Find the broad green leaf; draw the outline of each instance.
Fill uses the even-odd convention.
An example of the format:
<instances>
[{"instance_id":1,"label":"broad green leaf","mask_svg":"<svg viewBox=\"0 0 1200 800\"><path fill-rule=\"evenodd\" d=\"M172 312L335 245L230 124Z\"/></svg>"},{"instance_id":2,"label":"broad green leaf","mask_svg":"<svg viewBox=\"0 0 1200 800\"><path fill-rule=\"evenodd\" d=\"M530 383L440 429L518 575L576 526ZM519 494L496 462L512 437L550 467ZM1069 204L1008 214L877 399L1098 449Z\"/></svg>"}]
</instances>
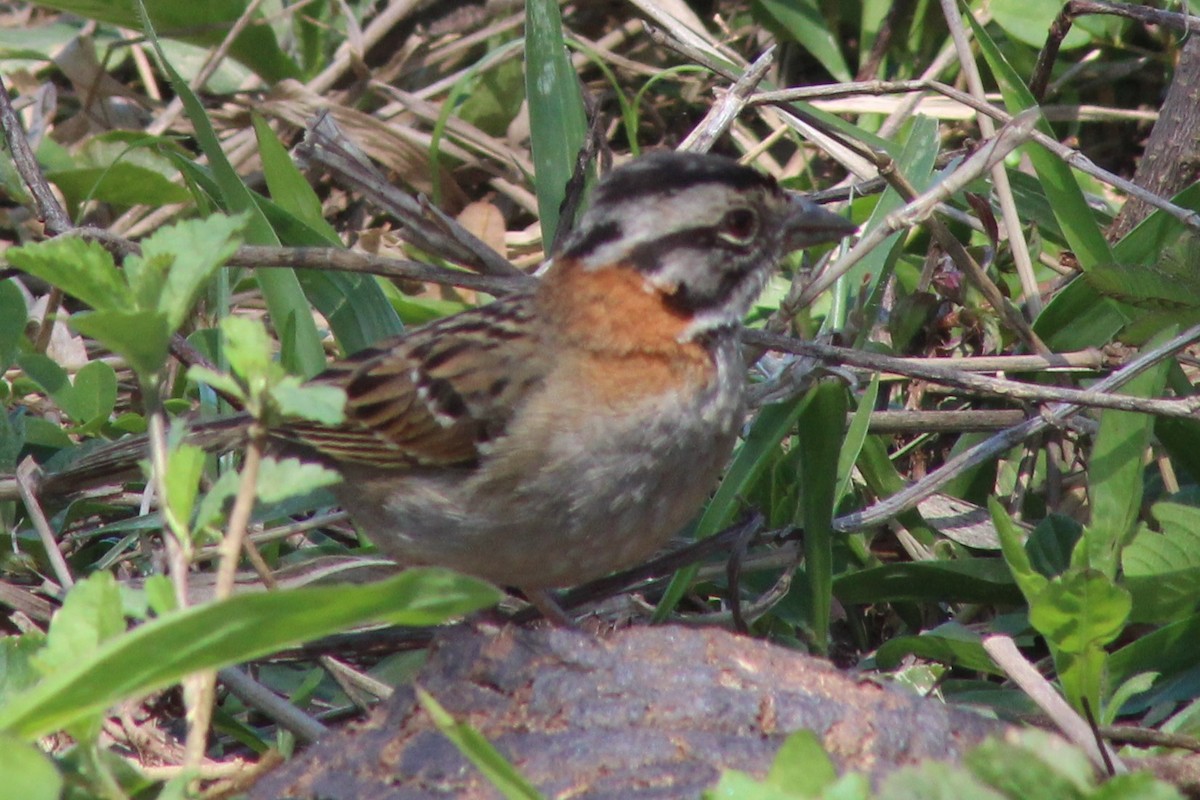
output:
<instances>
[{"instance_id":1,"label":"broad green leaf","mask_svg":"<svg viewBox=\"0 0 1200 800\"><path fill-rule=\"evenodd\" d=\"M1057 351L1077 350L1092 347L1101 347L1109 343L1131 319L1118 303L1102 296L1088 283L1081 278L1077 278L1053 296L1039 315L1033 326L1036 333L1044 339L1048 346Z\"/></svg>"},{"instance_id":2,"label":"broad green leaf","mask_svg":"<svg viewBox=\"0 0 1200 800\"><path fill-rule=\"evenodd\" d=\"M81 424L97 420L107 420L114 410L117 398L117 382L116 373L110 365L102 361L92 361L83 366L75 375L68 405L63 407L70 417Z\"/></svg>"},{"instance_id":3,"label":"broad green leaf","mask_svg":"<svg viewBox=\"0 0 1200 800\"><path fill-rule=\"evenodd\" d=\"M522 64L519 59L509 59L479 73L470 93L458 108L458 114L464 120L494 136L505 137L509 125L519 112L525 97L525 89Z\"/></svg>"},{"instance_id":4,"label":"broad green leaf","mask_svg":"<svg viewBox=\"0 0 1200 800\"><path fill-rule=\"evenodd\" d=\"M542 796L486 738L468 724L457 722L433 696L418 687L416 691L418 701L437 727L486 778L494 787L511 800L539 800Z\"/></svg>"},{"instance_id":5,"label":"broad green leaf","mask_svg":"<svg viewBox=\"0 0 1200 800\"><path fill-rule=\"evenodd\" d=\"M60 729L85 716L98 713L115 703L169 686L194 671L220 667L260 657L277 650L364 623L385 621L393 624L430 625L488 606L500 599L497 590L477 580L439 569L412 569L386 581L364 585L310 588L243 594L224 601L193 607L155 620L102 644L96 651L59 668L33 688L0 707L0 730L30 740Z\"/></svg>"},{"instance_id":6,"label":"broad green leaf","mask_svg":"<svg viewBox=\"0 0 1200 800\"><path fill-rule=\"evenodd\" d=\"M44 676L51 676L90 657L106 642L114 638L125 630L120 594L116 581L110 573L98 572L79 582L68 592L61 608L55 613L48 631L45 648L34 656L34 664Z\"/></svg>"},{"instance_id":7,"label":"broad green leaf","mask_svg":"<svg viewBox=\"0 0 1200 800\"><path fill-rule=\"evenodd\" d=\"M1143 493L1143 472L1154 421L1150 415L1106 409L1101 413L1099 431L1095 437L1088 465L1088 492L1091 508L1091 520L1073 554L1071 563L1099 570L1110 576L1115 575L1121 549L1134 535ZM1170 361L1166 360L1133 378L1123 389L1127 395L1142 397L1156 397L1162 393ZM1153 341L1161 342L1173 335L1173 328L1161 332Z\"/></svg>"},{"instance_id":8,"label":"broad green leaf","mask_svg":"<svg viewBox=\"0 0 1200 800\"><path fill-rule=\"evenodd\" d=\"M170 331L166 315L158 312L106 310L74 315L71 320L71 326L81 333L94 339L126 359L135 372L143 376L155 375L165 365L169 350Z\"/></svg>"},{"instance_id":9,"label":"broad green leaf","mask_svg":"<svg viewBox=\"0 0 1200 800\"><path fill-rule=\"evenodd\" d=\"M970 772L1009 798L1057 800L1086 796L1092 784L1092 773L1085 755L1061 741L1039 731L1024 731L1021 738L1014 742L996 738L986 740L966 754L964 762Z\"/></svg>"},{"instance_id":10,"label":"broad green leaf","mask_svg":"<svg viewBox=\"0 0 1200 800\"><path fill-rule=\"evenodd\" d=\"M61 190L72 207L87 200L109 203L118 206L131 206L139 204L160 205L186 203L190 198L189 192L182 186L166 178L157 171L137 164L120 161L107 167L91 167L49 171L45 177Z\"/></svg>"},{"instance_id":11,"label":"broad green leaf","mask_svg":"<svg viewBox=\"0 0 1200 800\"><path fill-rule=\"evenodd\" d=\"M6 735L0 735L0 775L4 776L3 787L0 792L4 797L23 800L59 800L63 787L63 779L53 761L37 746Z\"/></svg>"},{"instance_id":12,"label":"broad green leaf","mask_svg":"<svg viewBox=\"0 0 1200 800\"><path fill-rule=\"evenodd\" d=\"M835 782L837 778L837 772L817 735L811 730L801 730L789 735L777 753L767 779L769 783L782 788L786 788L803 796L816 795Z\"/></svg>"},{"instance_id":13,"label":"broad green leaf","mask_svg":"<svg viewBox=\"0 0 1200 800\"><path fill-rule=\"evenodd\" d=\"M233 376L198 365L193 365L188 368L187 375L188 379L197 383L204 384L245 402L246 398L244 387Z\"/></svg>"},{"instance_id":14,"label":"broad green leaf","mask_svg":"<svg viewBox=\"0 0 1200 800\"><path fill-rule=\"evenodd\" d=\"M578 79L566 51L560 11L556 0L528 0L525 7L526 15L525 79L530 121L531 148L535 170L534 179L544 246L548 251L558 230L560 209L586 135L587 123Z\"/></svg>"},{"instance_id":15,"label":"broad green leaf","mask_svg":"<svg viewBox=\"0 0 1200 800\"><path fill-rule=\"evenodd\" d=\"M1126 585L1133 597L1133 621L1161 622L1193 612L1200 603L1200 508L1174 503L1155 504L1151 512L1160 523L1161 531L1154 531L1143 525L1134 539L1121 553L1122 569Z\"/></svg>"},{"instance_id":16,"label":"broad green leaf","mask_svg":"<svg viewBox=\"0 0 1200 800\"><path fill-rule=\"evenodd\" d=\"M0 373L6 370L15 360L24 336L28 313L24 297L13 278L0 281Z\"/></svg>"},{"instance_id":17,"label":"broad green leaf","mask_svg":"<svg viewBox=\"0 0 1200 800\"><path fill-rule=\"evenodd\" d=\"M848 82L853 80L853 76L841 53L841 39L830 28L822 14L821 9L814 0L755 0L752 7L759 19L765 16L775 30L796 41L822 65L837 82Z\"/></svg>"},{"instance_id":18,"label":"broad green leaf","mask_svg":"<svg viewBox=\"0 0 1200 800\"><path fill-rule=\"evenodd\" d=\"M1032 566L1038 573L1048 578L1061 574L1069 567L1071 554L1082 534L1082 525L1072 518L1056 514L1050 514L1039 522L1025 544L1025 548Z\"/></svg>"},{"instance_id":19,"label":"broad green leaf","mask_svg":"<svg viewBox=\"0 0 1200 800\"><path fill-rule=\"evenodd\" d=\"M285 380L273 388L272 395L280 411L286 416L314 421L331 426L339 424L345 419L346 392L339 387L324 385L301 385L299 381Z\"/></svg>"},{"instance_id":20,"label":"broad green leaf","mask_svg":"<svg viewBox=\"0 0 1200 800\"><path fill-rule=\"evenodd\" d=\"M885 777L876 796L880 800L963 800L967 798L974 800L1009 800L1007 796L989 787L960 768L938 761L924 761L915 766L901 768Z\"/></svg>"},{"instance_id":21,"label":"broad green leaf","mask_svg":"<svg viewBox=\"0 0 1200 800\"><path fill-rule=\"evenodd\" d=\"M199 489L200 482L203 472L206 455L203 449L193 445L179 444L168 452L166 478L166 505L176 520L184 526L189 524Z\"/></svg>"},{"instance_id":22,"label":"broad green leaf","mask_svg":"<svg viewBox=\"0 0 1200 800\"><path fill-rule=\"evenodd\" d=\"M1130 593L1096 570L1082 570L1069 572L1049 582L1046 588L1033 599L1030 606L1030 623L1055 646L1069 653L1082 653L1089 647L1106 645L1114 640L1124 627L1132 606Z\"/></svg>"},{"instance_id":23,"label":"broad green leaf","mask_svg":"<svg viewBox=\"0 0 1200 800\"><path fill-rule=\"evenodd\" d=\"M1001 542L1001 547L1005 562L1026 600L1031 602L1033 598L1043 591L1048 584L1048 580L1034 569L1019 530L1012 520L1008 513L995 497L988 497L988 503L991 516Z\"/></svg>"},{"instance_id":24,"label":"broad green leaf","mask_svg":"<svg viewBox=\"0 0 1200 800\"><path fill-rule=\"evenodd\" d=\"M296 167L285 148L262 116L255 112L251 117L263 166L263 172L272 200L282 208L295 216L323 238L328 246L343 247L342 242L336 231L323 217L321 201L304 176Z\"/></svg>"},{"instance_id":25,"label":"broad green leaf","mask_svg":"<svg viewBox=\"0 0 1200 800\"><path fill-rule=\"evenodd\" d=\"M897 636L883 643L875 652L875 663L882 670L892 670L898 668L906 657L914 655L923 660L930 660L975 671L999 675L1004 674L995 665L982 646L982 639L978 632L956 623L947 623L915 636Z\"/></svg>"},{"instance_id":26,"label":"broad green leaf","mask_svg":"<svg viewBox=\"0 0 1200 800\"><path fill-rule=\"evenodd\" d=\"M810 589L810 620L815 645L820 652L825 652L828 646L828 634L832 604L833 534L832 522L837 485L839 457L844 439L847 410L847 391L839 381L823 381L813 388L802 402L802 410L797 422L801 435L798 439L802 495L795 519L804 527L805 569Z\"/></svg>"},{"instance_id":27,"label":"broad green leaf","mask_svg":"<svg viewBox=\"0 0 1200 800\"><path fill-rule=\"evenodd\" d=\"M284 268L264 268L255 272L281 344L280 358L286 370L307 377L313 377L325 367L324 352L306 300L294 272ZM279 240L254 197L225 155L220 141L199 99L173 68L159 49L158 54L163 60L163 66L194 128L197 142L208 159L223 208L230 212L248 212L244 238L249 244L278 245ZM143 27L151 42L157 44L157 37L147 18Z\"/></svg>"},{"instance_id":28,"label":"broad green leaf","mask_svg":"<svg viewBox=\"0 0 1200 800\"><path fill-rule=\"evenodd\" d=\"M220 322L225 354L232 371L244 381L251 384L265 381L273 363L271 355L271 342L263 325L259 321L231 314Z\"/></svg>"},{"instance_id":29,"label":"broad green leaf","mask_svg":"<svg viewBox=\"0 0 1200 800\"><path fill-rule=\"evenodd\" d=\"M843 604L872 604L884 602L962 602L1008 604L1019 603L1021 597L1006 566L997 559L963 559L955 561L937 561L898 563L838 575L833 584L833 593Z\"/></svg>"},{"instance_id":30,"label":"broad green leaf","mask_svg":"<svg viewBox=\"0 0 1200 800\"><path fill-rule=\"evenodd\" d=\"M8 701L11 697L33 685L41 675L34 664L33 658L45 645L45 635L38 631L24 634L0 637L0 705Z\"/></svg>"},{"instance_id":31,"label":"broad green leaf","mask_svg":"<svg viewBox=\"0 0 1200 800\"><path fill-rule=\"evenodd\" d=\"M1007 33L1014 38L1034 48L1041 48L1045 43L1048 30L1062 8L1062 0L990 0L988 7L996 23ZM1088 31L1073 25L1061 45L1061 50L1068 50L1084 46L1092 39Z\"/></svg>"},{"instance_id":32,"label":"broad green leaf","mask_svg":"<svg viewBox=\"0 0 1200 800\"><path fill-rule=\"evenodd\" d=\"M171 330L175 332L182 324L202 289L240 244L239 234L246 222L246 215L232 216L215 214L203 219L188 220L161 228L142 242L142 254L140 258L133 256L126 260L127 273L136 261L169 264L162 291L153 306L145 306L165 313ZM130 276L130 285L140 294L134 280Z\"/></svg>"},{"instance_id":33,"label":"broad green leaf","mask_svg":"<svg viewBox=\"0 0 1200 800\"><path fill-rule=\"evenodd\" d=\"M199 45L214 46L220 44L247 7L247 0L208 0L196 3L186 3L175 0L145 0L146 10L155 27L163 29L165 35L174 36ZM269 82L299 77L298 68L282 51L271 27L263 23L261 9L256 15L257 19L236 37L230 48L230 54ZM40 0L40 5L137 31L143 27L137 4L118 0Z\"/></svg>"},{"instance_id":34,"label":"broad green leaf","mask_svg":"<svg viewBox=\"0 0 1200 800\"><path fill-rule=\"evenodd\" d=\"M1140 673L1159 672L1166 679L1195 668L1196 662L1196 642L1200 640L1200 613L1163 626L1146 634L1115 651L1108 659L1109 678L1114 685L1119 685Z\"/></svg>"},{"instance_id":35,"label":"broad green leaf","mask_svg":"<svg viewBox=\"0 0 1200 800\"><path fill-rule=\"evenodd\" d=\"M339 473L314 462L304 462L296 458L264 458L261 463L258 479L257 493L260 500L265 503L277 503L289 498L306 494L316 489L335 484L342 480Z\"/></svg>"},{"instance_id":36,"label":"broad green leaf","mask_svg":"<svg viewBox=\"0 0 1200 800\"><path fill-rule=\"evenodd\" d=\"M4 256L14 267L42 279L97 310L112 310L127 309L131 304L132 298L124 279L110 254L100 244L73 237L59 237L51 240L8 249Z\"/></svg>"}]
</instances>

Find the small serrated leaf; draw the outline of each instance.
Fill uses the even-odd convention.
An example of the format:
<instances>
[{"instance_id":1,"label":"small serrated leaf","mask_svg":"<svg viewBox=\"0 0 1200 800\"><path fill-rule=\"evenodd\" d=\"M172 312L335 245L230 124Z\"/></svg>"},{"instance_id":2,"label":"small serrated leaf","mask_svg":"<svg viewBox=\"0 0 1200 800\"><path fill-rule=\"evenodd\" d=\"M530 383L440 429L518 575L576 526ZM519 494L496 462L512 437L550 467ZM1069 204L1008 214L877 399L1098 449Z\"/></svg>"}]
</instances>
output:
<instances>
[{"instance_id":1,"label":"small serrated leaf","mask_svg":"<svg viewBox=\"0 0 1200 800\"><path fill-rule=\"evenodd\" d=\"M4 256L14 267L44 280L97 310L126 309L131 306L132 296L110 253L99 244L72 237L61 237L52 240L8 249Z\"/></svg>"},{"instance_id":2,"label":"small serrated leaf","mask_svg":"<svg viewBox=\"0 0 1200 800\"><path fill-rule=\"evenodd\" d=\"M259 471L257 491L259 500L266 504L277 503L289 498L306 494L317 489L332 485L341 481L340 474L317 463L302 461L296 458L277 459L268 457L262 460Z\"/></svg>"}]
</instances>

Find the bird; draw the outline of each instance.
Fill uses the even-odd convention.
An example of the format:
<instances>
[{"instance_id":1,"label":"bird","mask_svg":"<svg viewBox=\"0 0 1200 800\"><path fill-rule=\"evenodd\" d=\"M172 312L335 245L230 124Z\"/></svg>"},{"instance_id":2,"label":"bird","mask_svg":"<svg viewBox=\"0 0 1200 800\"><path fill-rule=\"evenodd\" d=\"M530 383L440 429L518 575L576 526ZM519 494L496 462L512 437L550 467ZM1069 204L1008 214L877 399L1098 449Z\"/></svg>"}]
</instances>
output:
<instances>
[{"instance_id":1,"label":"bird","mask_svg":"<svg viewBox=\"0 0 1200 800\"><path fill-rule=\"evenodd\" d=\"M345 391L345 421L334 426L298 420L270 433L289 450L331 466L343 476L332 492L380 552L405 566L445 566L530 595L582 583L640 563L658 551L698 513L727 462L744 421L746 372L737 333L780 258L796 250L842 239L857 226L800 195L787 192L771 177L723 156L661 151L618 165L596 184L589 206L536 285L403 333L336 362L312 381Z\"/></svg>"}]
</instances>

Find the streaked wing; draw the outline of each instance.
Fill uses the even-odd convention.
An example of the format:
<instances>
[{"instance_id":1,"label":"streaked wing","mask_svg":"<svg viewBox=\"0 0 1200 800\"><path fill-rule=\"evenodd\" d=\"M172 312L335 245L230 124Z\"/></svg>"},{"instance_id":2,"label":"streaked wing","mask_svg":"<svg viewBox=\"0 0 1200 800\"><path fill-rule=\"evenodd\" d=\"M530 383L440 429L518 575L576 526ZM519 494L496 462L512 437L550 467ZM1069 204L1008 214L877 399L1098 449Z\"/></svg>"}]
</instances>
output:
<instances>
[{"instance_id":1,"label":"streaked wing","mask_svg":"<svg viewBox=\"0 0 1200 800\"><path fill-rule=\"evenodd\" d=\"M369 464L387 468L469 464L486 452L490 443L503 435L514 410L526 392L544 378L546 360L533 326L531 297L522 293L443 319L338 362L313 380L340 386L347 391L346 422L337 428L298 423L287 433L334 460Z\"/></svg>"}]
</instances>

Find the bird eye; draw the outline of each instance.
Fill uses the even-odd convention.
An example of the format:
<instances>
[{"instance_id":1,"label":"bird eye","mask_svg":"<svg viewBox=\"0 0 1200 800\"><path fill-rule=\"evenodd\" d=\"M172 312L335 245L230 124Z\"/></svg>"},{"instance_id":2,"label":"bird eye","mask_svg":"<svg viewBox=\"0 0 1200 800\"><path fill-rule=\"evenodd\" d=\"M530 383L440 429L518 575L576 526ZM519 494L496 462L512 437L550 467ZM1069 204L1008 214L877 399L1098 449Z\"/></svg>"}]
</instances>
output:
<instances>
[{"instance_id":1,"label":"bird eye","mask_svg":"<svg viewBox=\"0 0 1200 800\"><path fill-rule=\"evenodd\" d=\"M736 208L726 213L719 224L718 235L733 244L744 245L750 242L757 233L759 224L758 216L751 208Z\"/></svg>"}]
</instances>

